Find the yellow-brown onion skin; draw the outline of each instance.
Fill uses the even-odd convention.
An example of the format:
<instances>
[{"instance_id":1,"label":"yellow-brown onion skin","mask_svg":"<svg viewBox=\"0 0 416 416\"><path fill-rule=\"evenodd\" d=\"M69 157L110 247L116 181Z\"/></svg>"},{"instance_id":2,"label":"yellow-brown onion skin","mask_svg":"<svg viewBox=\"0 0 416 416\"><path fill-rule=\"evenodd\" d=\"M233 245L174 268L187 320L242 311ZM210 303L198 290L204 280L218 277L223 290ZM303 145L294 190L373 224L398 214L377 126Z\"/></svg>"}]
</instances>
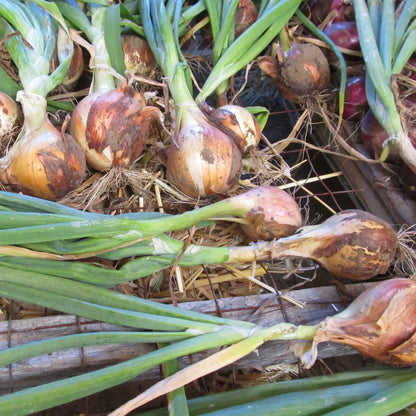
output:
<instances>
[{"instance_id":1,"label":"yellow-brown onion skin","mask_svg":"<svg viewBox=\"0 0 416 416\"><path fill-rule=\"evenodd\" d=\"M358 209L351 209L342 211L332 216L319 225L304 227L299 233L287 238L277 241L275 247L276 255L281 257L294 256L314 259L338 278L354 280L366 280L386 272L391 265L396 253L398 245L398 240L396 232L390 224L374 215Z\"/></svg>"},{"instance_id":2,"label":"yellow-brown onion skin","mask_svg":"<svg viewBox=\"0 0 416 416\"><path fill-rule=\"evenodd\" d=\"M134 34L123 34L121 38L124 57L124 62L127 70L134 74L146 77L151 75L155 69L157 64L153 53L146 39Z\"/></svg>"},{"instance_id":3,"label":"yellow-brown onion skin","mask_svg":"<svg viewBox=\"0 0 416 416\"><path fill-rule=\"evenodd\" d=\"M15 100L5 93L0 91L0 138L5 137L10 137L17 132L19 127L21 116L20 108Z\"/></svg>"},{"instance_id":4,"label":"yellow-brown onion skin","mask_svg":"<svg viewBox=\"0 0 416 416\"><path fill-rule=\"evenodd\" d=\"M149 132L151 122L162 117L161 111L157 107L147 106L136 97L136 91L120 89L114 89L104 93L96 92L83 98L77 105L73 112L70 128L71 133L76 139L85 153L88 166L99 171L104 171L114 167L129 167L143 151Z\"/></svg>"},{"instance_id":5,"label":"yellow-brown onion skin","mask_svg":"<svg viewBox=\"0 0 416 416\"><path fill-rule=\"evenodd\" d=\"M340 343L351 346L365 356L386 363L398 366L408 366L416 364L416 281L409 278L393 278L378 283L363 292L342 312L323 321L314 339L314 355L316 355L316 345L322 342L331 342Z\"/></svg>"},{"instance_id":6,"label":"yellow-brown onion skin","mask_svg":"<svg viewBox=\"0 0 416 416\"><path fill-rule=\"evenodd\" d=\"M194 121L185 125L179 132L170 145L167 152L167 177L177 188L190 197L207 197L217 194L226 194L236 183L240 177L242 166L242 157L241 153L233 141L223 132L206 121Z\"/></svg>"},{"instance_id":7,"label":"yellow-brown onion skin","mask_svg":"<svg viewBox=\"0 0 416 416\"><path fill-rule=\"evenodd\" d=\"M227 104L211 111L208 116L210 120L219 128L225 132L237 145L242 153L245 154L252 148L256 147L259 143L261 138L261 131L260 126L256 118L245 108L237 105Z\"/></svg>"},{"instance_id":8,"label":"yellow-brown onion skin","mask_svg":"<svg viewBox=\"0 0 416 416\"><path fill-rule=\"evenodd\" d=\"M241 195L234 197L235 200L239 199L239 205L243 206L247 206L248 210L244 217L248 222L247 224L241 224L242 231L248 236L250 240L256 242L260 240L269 241L292 235L301 227L303 222L301 210L295 199L287 192L275 186L262 186L250 190Z\"/></svg>"},{"instance_id":9,"label":"yellow-brown onion skin","mask_svg":"<svg viewBox=\"0 0 416 416\"><path fill-rule=\"evenodd\" d=\"M77 188L83 181L86 171L85 155L75 140L69 135L63 135L53 125L46 116L44 121L40 128L27 135L20 146L15 149L8 161L6 169L2 172L1 177L2 182L10 185L15 191L37 197L54 201L58 200Z\"/></svg>"}]
</instances>

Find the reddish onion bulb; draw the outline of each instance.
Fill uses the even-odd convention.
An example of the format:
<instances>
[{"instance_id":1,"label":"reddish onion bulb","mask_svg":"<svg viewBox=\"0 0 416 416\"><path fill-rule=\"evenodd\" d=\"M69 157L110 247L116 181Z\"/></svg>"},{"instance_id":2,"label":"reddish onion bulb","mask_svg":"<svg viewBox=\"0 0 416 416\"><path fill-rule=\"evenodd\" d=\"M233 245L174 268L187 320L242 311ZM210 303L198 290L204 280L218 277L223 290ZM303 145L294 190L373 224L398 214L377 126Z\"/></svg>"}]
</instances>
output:
<instances>
[{"instance_id":1,"label":"reddish onion bulb","mask_svg":"<svg viewBox=\"0 0 416 416\"><path fill-rule=\"evenodd\" d=\"M243 154L246 154L251 148L255 147L259 144L261 137L261 130L258 122L254 115L245 108L237 105L228 104L220 107L216 109L212 109L205 105L203 109L207 115L210 121L227 134L235 143Z\"/></svg>"},{"instance_id":2,"label":"reddish onion bulb","mask_svg":"<svg viewBox=\"0 0 416 416\"><path fill-rule=\"evenodd\" d=\"M126 167L132 164L142 152L148 136L151 122L158 119L162 119L162 113L157 107L146 106L143 97L135 90L125 83L119 88L104 93L97 91L83 98L74 109L71 121L71 133L85 152L87 163L91 168L101 171L107 170L115 166Z\"/></svg>"},{"instance_id":3,"label":"reddish onion bulb","mask_svg":"<svg viewBox=\"0 0 416 416\"><path fill-rule=\"evenodd\" d=\"M256 242L260 240L268 241L288 236L293 234L301 227L303 222L300 208L294 198L287 192L275 186L260 186L252 189L231 199L233 204L235 203L237 207L245 212L242 217L246 219L248 223L242 223L241 227L243 231L251 240Z\"/></svg>"},{"instance_id":4,"label":"reddish onion bulb","mask_svg":"<svg viewBox=\"0 0 416 416\"><path fill-rule=\"evenodd\" d=\"M86 170L86 166L84 153L77 143L71 136L57 130L46 116L41 126L28 132L16 141L6 156L0 160L1 181L11 186L15 191L41 198L55 201L63 197L68 193L76 189L83 181Z\"/></svg>"},{"instance_id":5,"label":"reddish onion bulb","mask_svg":"<svg viewBox=\"0 0 416 416\"><path fill-rule=\"evenodd\" d=\"M210 123L196 105L185 119L178 133L174 137L167 151L167 178L181 191L191 197L206 197L217 194L225 194L239 179L242 167L242 157L241 153L233 141L221 130Z\"/></svg>"},{"instance_id":6,"label":"reddish onion bulb","mask_svg":"<svg viewBox=\"0 0 416 416\"><path fill-rule=\"evenodd\" d=\"M351 346L363 355L385 363L401 366L410 366L416 363L416 309L416 281L409 278L393 278L381 282L365 290L345 309L340 313L323 321L314 338L311 357L307 365L309 369L317 357L317 345L322 342L331 342L340 343Z\"/></svg>"},{"instance_id":7,"label":"reddish onion bulb","mask_svg":"<svg viewBox=\"0 0 416 416\"><path fill-rule=\"evenodd\" d=\"M335 43L335 45L341 48L357 51L360 50L360 44L359 40L357 27L355 21L338 21L330 24L325 28L323 32Z\"/></svg>"},{"instance_id":8,"label":"reddish onion bulb","mask_svg":"<svg viewBox=\"0 0 416 416\"><path fill-rule=\"evenodd\" d=\"M291 256L314 259L326 269L339 278L355 280L365 280L386 272L393 260L398 246L398 239L395 231L388 223L365 211L351 209L335 214L320 224L301 228L297 234L276 241L274 249L273 258L282 258Z\"/></svg>"},{"instance_id":9,"label":"reddish onion bulb","mask_svg":"<svg viewBox=\"0 0 416 416\"><path fill-rule=\"evenodd\" d=\"M16 133L19 127L21 115L19 107L15 100L5 93L0 91L0 138L7 137L12 137L14 133Z\"/></svg>"},{"instance_id":10,"label":"reddish onion bulb","mask_svg":"<svg viewBox=\"0 0 416 416\"><path fill-rule=\"evenodd\" d=\"M376 118L371 110L368 110L364 116L361 123L360 128L360 137L362 142L364 146L371 155L376 158L379 158L383 150L383 143L388 139L388 135L386 131L380 124ZM399 154L396 149L392 146L390 146L390 150L387 159L389 161L395 161L399 160Z\"/></svg>"},{"instance_id":11,"label":"reddish onion bulb","mask_svg":"<svg viewBox=\"0 0 416 416\"><path fill-rule=\"evenodd\" d=\"M364 115L368 109L368 104L365 87L365 75L357 75L351 77L347 79L345 91L344 104L343 118L347 120L356 121L361 121Z\"/></svg>"},{"instance_id":12,"label":"reddish onion bulb","mask_svg":"<svg viewBox=\"0 0 416 416\"><path fill-rule=\"evenodd\" d=\"M134 34L123 34L121 38L123 52L124 54L124 62L127 70L132 73L146 77L152 74L156 67L156 61L153 53L146 39Z\"/></svg>"},{"instance_id":13,"label":"reddish onion bulb","mask_svg":"<svg viewBox=\"0 0 416 416\"><path fill-rule=\"evenodd\" d=\"M317 46L309 43L300 44L294 42L286 52L278 52L277 58L269 56L263 56L258 58L258 65L265 73L271 77L280 93L289 100L293 102L300 102L306 98L323 90L327 87L330 77L330 70L328 61L321 49Z\"/></svg>"}]
</instances>

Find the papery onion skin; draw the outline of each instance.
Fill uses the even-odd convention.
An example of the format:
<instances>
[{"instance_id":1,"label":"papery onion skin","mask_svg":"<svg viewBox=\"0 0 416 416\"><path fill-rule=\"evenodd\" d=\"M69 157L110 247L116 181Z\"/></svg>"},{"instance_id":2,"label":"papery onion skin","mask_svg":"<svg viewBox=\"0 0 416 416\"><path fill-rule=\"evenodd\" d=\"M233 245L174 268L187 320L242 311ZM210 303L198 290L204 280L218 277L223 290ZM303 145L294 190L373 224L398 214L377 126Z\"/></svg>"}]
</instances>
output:
<instances>
[{"instance_id":1,"label":"papery onion skin","mask_svg":"<svg viewBox=\"0 0 416 416\"><path fill-rule=\"evenodd\" d=\"M258 11L256 6L252 0L240 0L236 10L235 17L235 37L239 36L253 24L257 19L258 15Z\"/></svg>"},{"instance_id":2,"label":"papery onion skin","mask_svg":"<svg viewBox=\"0 0 416 416\"><path fill-rule=\"evenodd\" d=\"M246 108L236 105L227 104L216 109L211 109L204 105L204 109L210 121L227 134L236 144L244 155L249 152L249 150L255 147L259 144L261 137L261 131L260 126L256 118Z\"/></svg>"},{"instance_id":3,"label":"papery onion skin","mask_svg":"<svg viewBox=\"0 0 416 416\"><path fill-rule=\"evenodd\" d=\"M270 76L280 93L285 97L292 102L300 102L314 94L321 92L328 86L330 77L330 69L328 61L321 49L317 45L309 44L292 43L289 49L285 52L279 51L276 58L269 56L262 56L258 58L258 65L266 74Z\"/></svg>"},{"instance_id":4,"label":"papery onion skin","mask_svg":"<svg viewBox=\"0 0 416 416\"><path fill-rule=\"evenodd\" d=\"M167 177L175 186L188 196L196 198L200 197L204 198L218 194L226 194L237 182L240 176L242 167L242 157L241 153L233 141L219 129L205 121L205 117L201 113L201 116L185 123L170 145L167 151Z\"/></svg>"},{"instance_id":5,"label":"papery onion skin","mask_svg":"<svg viewBox=\"0 0 416 416\"><path fill-rule=\"evenodd\" d=\"M326 269L339 278L359 281L368 279L386 272L391 265L396 253L398 245L398 237L392 226L385 221L368 212L356 209L349 209L333 215L321 224L302 228L298 234L278 240L274 246L274 258L292 256L314 259Z\"/></svg>"},{"instance_id":6,"label":"papery onion skin","mask_svg":"<svg viewBox=\"0 0 416 416\"><path fill-rule=\"evenodd\" d=\"M69 135L65 135L56 129L46 116L44 121L40 128L25 136L20 145L14 149L12 153L1 160L2 166L1 178L2 182L11 186L15 191L41 198L56 201L77 188L82 182L85 176L86 168L85 155L75 140Z\"/></svg>"},{"instance_id":7,"label":"papery onion skin","mask_svg":"<svg viewBox=\"0 0 416 416\"><path fill-rule=\"evenodd\" d=\"M256 242L261 240L268 241L288 236L294 234L302 225L303 221L300 208L295 199L287 192L275 186L261 186L252 189L244 193L233 198L233 202L240 208L246 211L243 217L247 220L248 224L241 224L242 231L248 236L250 240Z\"/></svg>"},{"instance_id":8,"label":"papery onion skin","mask_svg":"<svg viewBox=\"0 0 416 416\"><path fill-rule=\"evenodd\" d=\"M0 91L0 138L6 137L11 138L18 130L20 125L21 117L21 112L19 107L15 100L8 95Z\"/></svg>"},{"instance_id":9,"label":"papery onion skin","mask_svg":"<svg viewBox=\"0 0 416 416\"><path fill-rule=\"evenodd\" d=\"M408 366L416 364L416 281L409 278L392 278L376 284L363 292L344 310L340 313L323 321L314 339L314 347L316 351L316 345L322 342L331 342L340 343L351 346L363 355L385 363L400 366Z\"/></svg>"},{"instance_id":10,"label":"papery onion skin","mask_svg":"<svg viewBox=\"0 0 416 416\"><path fill-rule=\"evenodd\" d=\"M104 171L114 167L128 167L136 160L143 150L148 136L151 122L162 117L162 113L157 107L147 106L135 90L120 88L103 93L97 92L91 94L80 101L74 110L71 122L71 132L85 152L87 163L90 167L99 171Z\"/></svg>"},{"instance_id":11,"label":"papery onion skin","mask_svg":"<svg viewBox=\"0 0 416 416\"><path fill-rule=\"evenodd\" d=\"M126 69L133 74L139 75L145 77L150 76L156 68L156 60L152 51L146 39L134 34L123 34L121 39Z\"/></svg>"}]
</instances>

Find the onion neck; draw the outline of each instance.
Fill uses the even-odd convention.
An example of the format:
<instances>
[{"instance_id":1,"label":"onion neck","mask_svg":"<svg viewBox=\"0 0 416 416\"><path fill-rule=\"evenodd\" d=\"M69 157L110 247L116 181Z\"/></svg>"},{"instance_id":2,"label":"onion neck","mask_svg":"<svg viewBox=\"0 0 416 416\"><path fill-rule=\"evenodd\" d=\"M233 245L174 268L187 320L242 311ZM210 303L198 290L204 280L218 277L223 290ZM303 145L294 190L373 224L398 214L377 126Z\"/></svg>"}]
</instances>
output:
<instances>
[{"instance_id":1,"label":"onion neck","mask_svg":"<svg viewBox=\"0 0 416 416\"><path fill-rule=\"evenodd\" d=\"M21 102L22 109L24 116L24 123L22 131L27 133L39 129L42 125L46 116L47 106L47 102L45 98L41 95L20 90L16 96L16 101Z\"/></svg>"}]
</instances>

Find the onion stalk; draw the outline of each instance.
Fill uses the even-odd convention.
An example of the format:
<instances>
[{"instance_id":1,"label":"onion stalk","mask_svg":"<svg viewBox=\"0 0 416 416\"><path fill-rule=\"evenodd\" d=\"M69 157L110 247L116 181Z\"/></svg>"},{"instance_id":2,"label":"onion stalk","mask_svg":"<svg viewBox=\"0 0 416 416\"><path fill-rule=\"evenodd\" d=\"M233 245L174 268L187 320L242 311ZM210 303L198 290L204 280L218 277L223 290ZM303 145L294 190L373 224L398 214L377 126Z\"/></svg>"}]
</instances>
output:
<instances>
[{"instance_id":1,"label":"onion stalk","mask_svg":"<svg viewBox=\"0 0 416 416\"><path fill-rule=\"evenodd\" d=\"M266 191L264 200L260 188L186 213L174 216L166 215L146 219L140 213L115 216L91 216L71 214L31 213L29 205L26 212L6 211L0 212L0 253L6 256L17 256L56 260L72 260L96 256L116 260L124 258L140 257L119 271L103 271L102 285L108 285L142 276L137 266L143 262L143 272L160 270L173 265L178 258L181 265L187 266L201 264L249 263L255 261L270 261L294 257L314 259L338 278L364 280L386 272L393 262L398 245L398 238L393 228L384 221L364 211L356 210L343 211L330 217L321 224L301 228L294 234L300 218L291 211L285 211L286 203L276 210L276 204ZM191 244L187 246L163 233L170 231L183 229L211 218L225 215L232 221L238 219L246 226L256 224L255 230L262 229L261 223L268 232L274 228L284 236L268 242L263 240L248 246L222 247L206 247ZM83 268L87 271L88 265L75 265L72 272L69 262L67 271L62 264L62 276L71 278ZM91 283L100 283L98 267L96 272L86 273L86 278L91 277ZM53 264L38 262L44 273L53 272ZM28 267L28 262L16 260L16 267ZM7 209L7 194L2 206ZM13 259L4 258L3 261L12 263ZM266 200L272 200L268 208Z\"/></svg>"},{"instance_id":2,"label":"onion stalk","mask_svg":"<svg viewBox=\"0 0 416 416\"><path fill-rule=\"evenodd\" d=\"M64 30L68 30L59 11L54 3L40 0L26 3L13 0L7 0L0 4L0 14L3 18L1 29L5 35L18 31L21 36L10 36L5 40L5 45L19 72L22 89L17 92L16 98L21 104L24 118L23 126L17 139L6 156L0 160L2 183L9 184L16 190L47 199L56 200L77 188L84 178L85 172L85 159L82 151L73 138L65 133L64 128L60 131L52 125L47 115L47 103L46 98L49 92L59 85L67 74L73 53L72 42L69 46L66 56L52 73L49 73L52 56L56 45L57 23Z\"/></svg>"},{"instance_id":3,"label":"onion stalk","mask_svg":"<svg viewBox=\"0 0 416 416\"><path fill-rule=\"evenodd\" d=\"M192 197L206 197L217 194L226 194L238 181L242 167L242 156L234 142L224 133L210 123L194 99L189 80L190 68L186 62L179 45L179 18L182 8L182 1L171 2L174 11L171 17L163 1L155 1L141 0L139 4L140 13L147 40L166 78L175 108L174 122L175 128L170 145L167 152L167 175L169 180L183 192Z\"/></svg>"},{"instance_id":4,"label":"onion stalk","mask_svg":"<svg viewBox=\"0 0 416 416\"><path fill-rule=\"evenodd\" d=\"M387 158L390 148L396 149L400 157L412 171L416 173L416 150L408 136L406 128L403 124L396 102L397 98L394 91L394 75L401 72L411 55L416 49L416 44L414 12L416 7L414 1L406 1L395 10L393 1L386 0L380 4L372 2L367 3L363 0L354 0L353 4L361 49L366 67L366 92L369 105L376 118L388 134L388 138L383 144L383 151L380 157L381 162Z\"/></svg>"}]
</instances>

